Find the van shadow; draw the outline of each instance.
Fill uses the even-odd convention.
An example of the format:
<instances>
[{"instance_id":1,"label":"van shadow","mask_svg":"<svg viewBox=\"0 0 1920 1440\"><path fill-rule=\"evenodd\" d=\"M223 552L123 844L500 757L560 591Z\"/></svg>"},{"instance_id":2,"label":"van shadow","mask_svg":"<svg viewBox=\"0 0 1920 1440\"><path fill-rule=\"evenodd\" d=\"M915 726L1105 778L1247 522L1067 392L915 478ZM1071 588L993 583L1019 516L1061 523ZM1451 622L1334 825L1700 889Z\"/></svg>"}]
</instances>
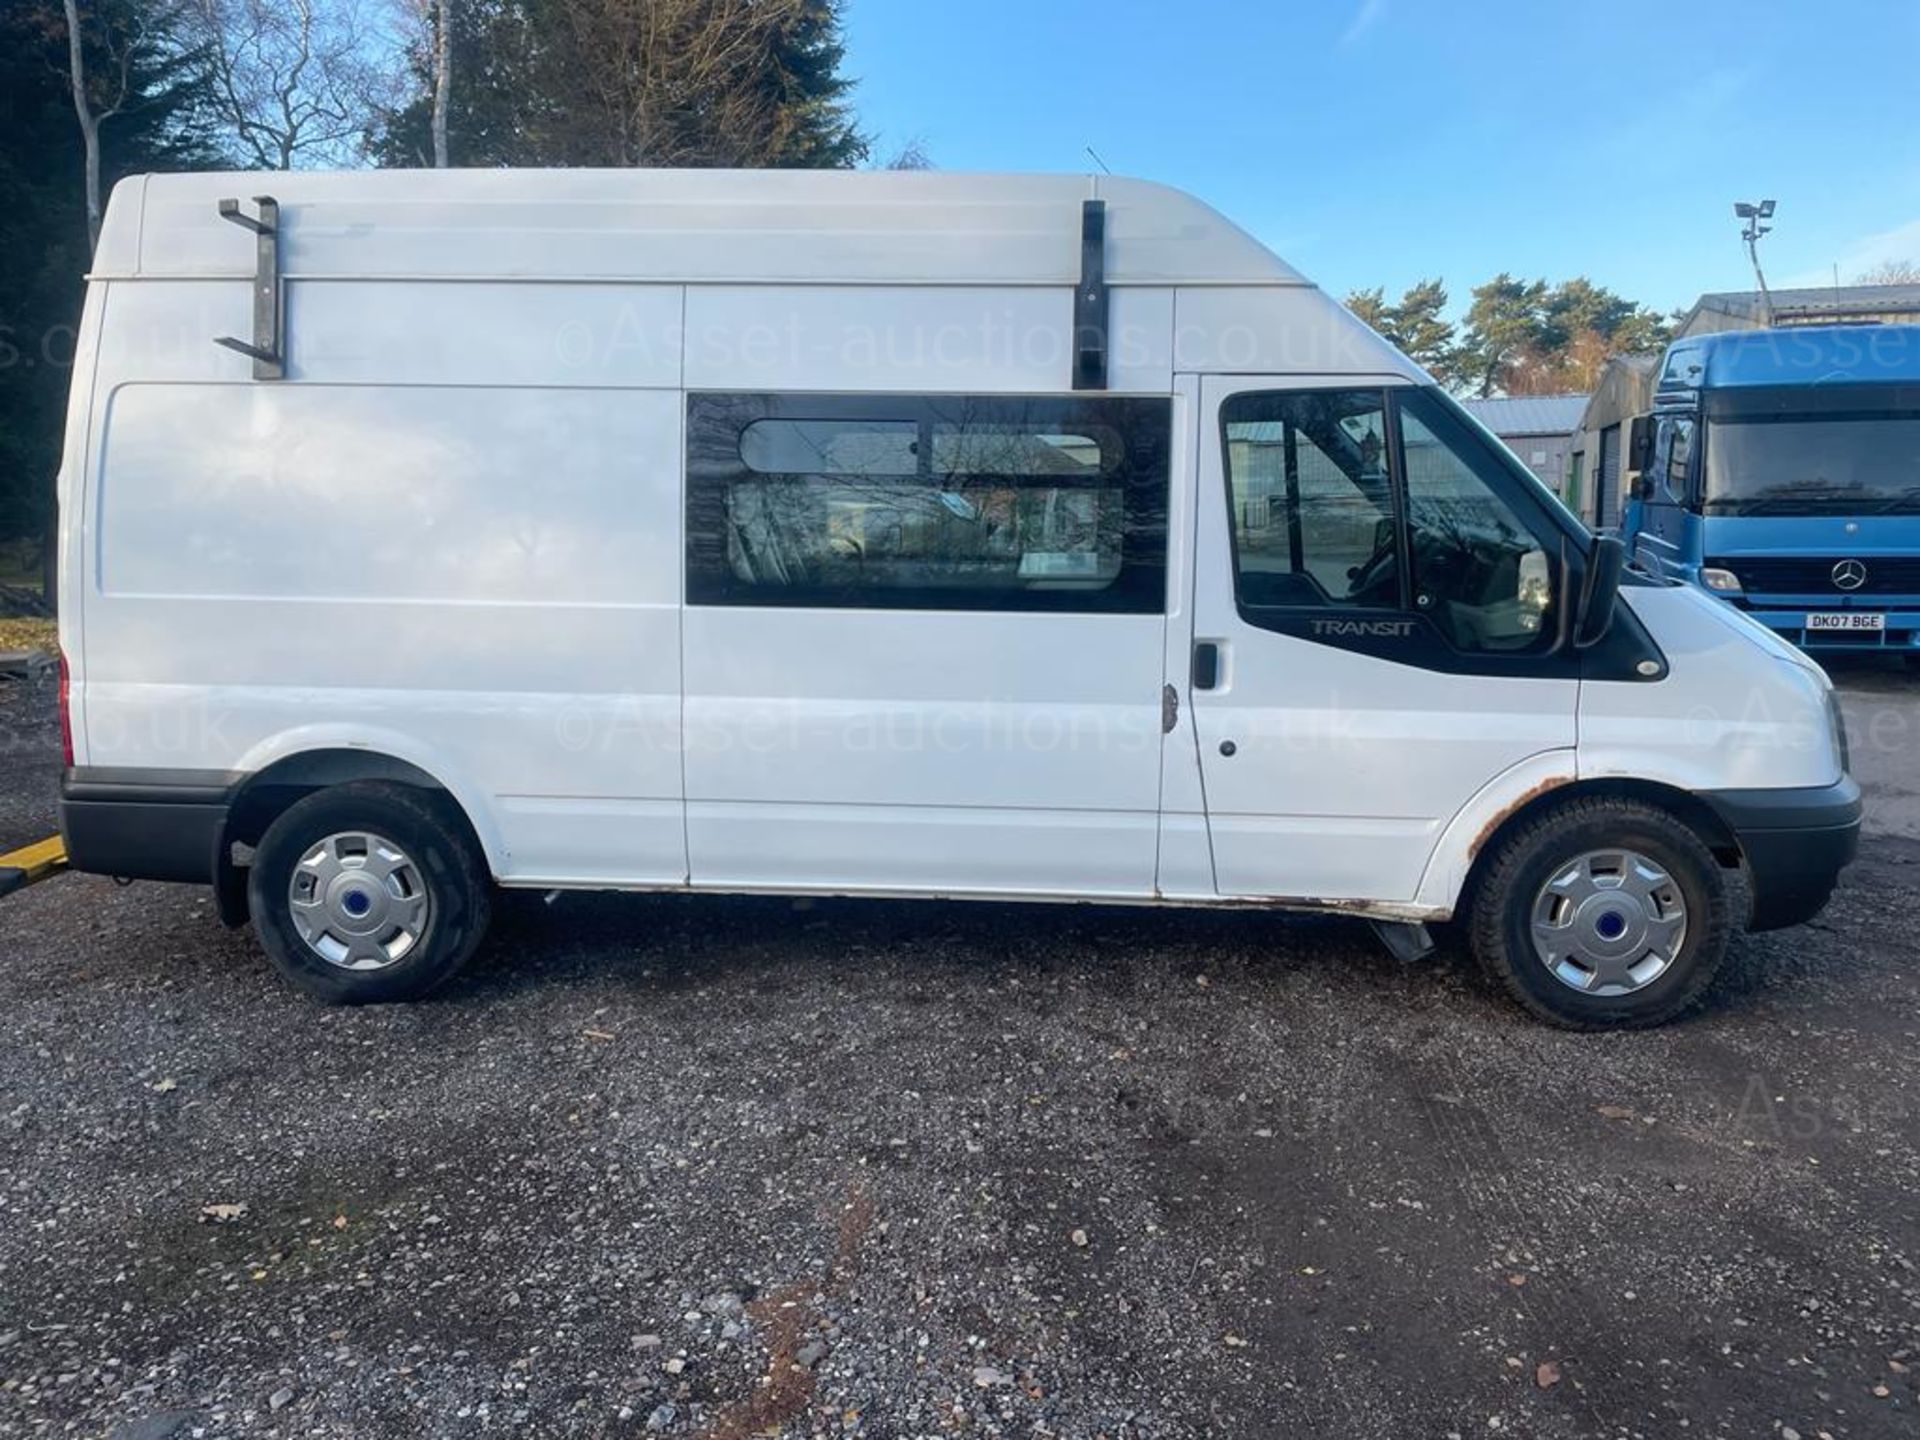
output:
<instances>
[{"instance_id":1,"label":"van shadow","mask_svg":"<svg viewBox=\"0 0 1920 1440\"><path fill-rule=\"evenodd\" d=\"M1920 651L1913 652L1917 664L1910 664L1906 654L1881 651L1856 653L1829 650L1815 653L1812 658L1826 670L1835 684L1858 690L1896 692L1913 689L1920 684Z\"/></svg>"},{"instance_id":2,"label":"van shadow","mask_svg":"<svg viewBox=\"0 0 1920 1440\"><path fill-rule=\"evenodd\" d=\"M660 998L740 984L765 997L815 993L826 1002L915 991L930 981L964 988L1055 983L1152 1001L1204 984L1244 1002L1395 1007L1498 1028L1533 1024L1483 975L1456 927L1434 927L1435 952L1413 963L1391 956L1365 922L1354 917L1273 910L983 901L820 898L669 893L567 892L549 903L535 891L498 892L489 936L466 970L434 998L462 1006L551 993ZM1726 963L1701 1005L1669 1026L1761 1021L1805 965L1800 944L1735 933Z\"/></svg>"},{"instance_id":3,"label":"van shadow","mask_svg":"<svg viewBox=\"0 0 1920 1440\"><path fill-rule=\"evenodd\" d=\"M985 901L817 898L568 891L549 902L532 891L498 893L491 932L470 966L442 998L466 1001L550 988L627 987L666 993L745 978L762 987L792 988L897 969L964 982L1094 975L1111 991L1206 978L1255 988L1302 981L1332 988L1451 991L1467 983L1472 961L1449 943L1426 961L1409 964L1389 956L1365 922L1348 917L1261 910Z\"/></svg>"}]
</instances>

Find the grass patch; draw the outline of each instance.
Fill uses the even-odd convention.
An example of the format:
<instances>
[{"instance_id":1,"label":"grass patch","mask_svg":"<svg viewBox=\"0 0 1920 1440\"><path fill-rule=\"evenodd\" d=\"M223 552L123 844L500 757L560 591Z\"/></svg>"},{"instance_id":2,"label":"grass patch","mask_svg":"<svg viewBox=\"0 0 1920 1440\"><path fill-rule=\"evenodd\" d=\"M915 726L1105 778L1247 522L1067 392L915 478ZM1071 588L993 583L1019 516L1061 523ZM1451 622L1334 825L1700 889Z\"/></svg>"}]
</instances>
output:
<instances>
[{"instance_id":1,"label":"grass patch","mask_svg":"<svg viewBox=\"0 0 1920 1440\"><path fill-rule=\"evenodd\" d=\"M54 653L57 647L57 622L50 618L0 618L0 652L10 651L35 650Z\"/></svg>"}]
</instances>

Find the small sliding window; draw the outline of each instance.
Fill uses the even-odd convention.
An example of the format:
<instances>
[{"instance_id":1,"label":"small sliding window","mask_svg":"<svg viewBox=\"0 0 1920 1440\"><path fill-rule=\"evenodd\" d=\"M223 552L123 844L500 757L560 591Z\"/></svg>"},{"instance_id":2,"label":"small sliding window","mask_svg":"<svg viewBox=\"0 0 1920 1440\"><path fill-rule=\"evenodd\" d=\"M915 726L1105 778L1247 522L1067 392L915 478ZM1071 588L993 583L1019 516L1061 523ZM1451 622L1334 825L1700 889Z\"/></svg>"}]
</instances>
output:
<instances>
[{"instance_id":1,"label":"small sliding window","mask_svg":"<svg viewBox=\"0 0 1920 1440\"><path fill-rule=\"evenodd\" d=\"M1164 612L1171 415L1165 398L781 395L727 392L689 394L687 437L687 599L694 604L800 607L1126 613Z\"/></svg>"}]
</instances>

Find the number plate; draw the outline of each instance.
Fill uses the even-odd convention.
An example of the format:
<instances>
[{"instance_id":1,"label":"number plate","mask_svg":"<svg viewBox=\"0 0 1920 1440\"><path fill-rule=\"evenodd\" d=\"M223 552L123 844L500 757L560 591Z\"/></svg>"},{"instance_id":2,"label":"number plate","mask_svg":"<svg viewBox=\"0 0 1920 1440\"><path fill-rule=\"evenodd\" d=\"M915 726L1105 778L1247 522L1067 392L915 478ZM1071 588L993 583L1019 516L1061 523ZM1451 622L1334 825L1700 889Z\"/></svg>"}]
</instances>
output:
<instances>
[{"instance_id":1,"label":"number plate","mask_svg":"<svg viewBox=\"0 0 1920 1440\"><path fill-rule=\"evenodd\" d=\"M1805 629L1810 632L1819 631L1878 632L1885 630L1885 615L1878 612L1823 612L1807 614Z\"/></svg>"}]
</instances>

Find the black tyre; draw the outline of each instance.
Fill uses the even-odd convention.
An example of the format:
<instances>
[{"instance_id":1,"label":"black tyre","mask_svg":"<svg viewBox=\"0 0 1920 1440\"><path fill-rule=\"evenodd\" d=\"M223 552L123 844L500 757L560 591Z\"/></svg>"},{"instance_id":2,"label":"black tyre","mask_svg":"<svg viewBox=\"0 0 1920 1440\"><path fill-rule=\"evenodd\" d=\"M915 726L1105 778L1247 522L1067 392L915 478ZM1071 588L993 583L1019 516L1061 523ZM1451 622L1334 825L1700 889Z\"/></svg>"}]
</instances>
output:
<instances>
[{"instance_id":1,"label":"black tyre","mask_svg":"<svg viewBox=\"0 0 1920 1440\"><path fill-rule=\"evenodd\" d=\"M1575 799L1527 821L1499 841L1475 887L1470 916L1472 947L1482 967L1536 1017L1562 1027L1586 1030L1652 1026L1670 1020L1695 1003L1711 984L1725 956L1732 926L1726 879L1715 857L1688 824L1661 808L1622 798Z\"/></svg>"},{"instance_id":2,"label":"black tyre","mask_svg":"<svg viewBox=\"0 0 1920 1440\"><path fill-rule=\"evenodd\" d=\"M435 792L380 782L354 782L316 792L287 809L268 829L256 851L248 882L249 910L263 946L278 970L308 993L328 1003L357 1004L410 999L426 994L458 971L481 940L489 918L489 879L483 860L452 803Z\"/></svg>"}]
</instances>

